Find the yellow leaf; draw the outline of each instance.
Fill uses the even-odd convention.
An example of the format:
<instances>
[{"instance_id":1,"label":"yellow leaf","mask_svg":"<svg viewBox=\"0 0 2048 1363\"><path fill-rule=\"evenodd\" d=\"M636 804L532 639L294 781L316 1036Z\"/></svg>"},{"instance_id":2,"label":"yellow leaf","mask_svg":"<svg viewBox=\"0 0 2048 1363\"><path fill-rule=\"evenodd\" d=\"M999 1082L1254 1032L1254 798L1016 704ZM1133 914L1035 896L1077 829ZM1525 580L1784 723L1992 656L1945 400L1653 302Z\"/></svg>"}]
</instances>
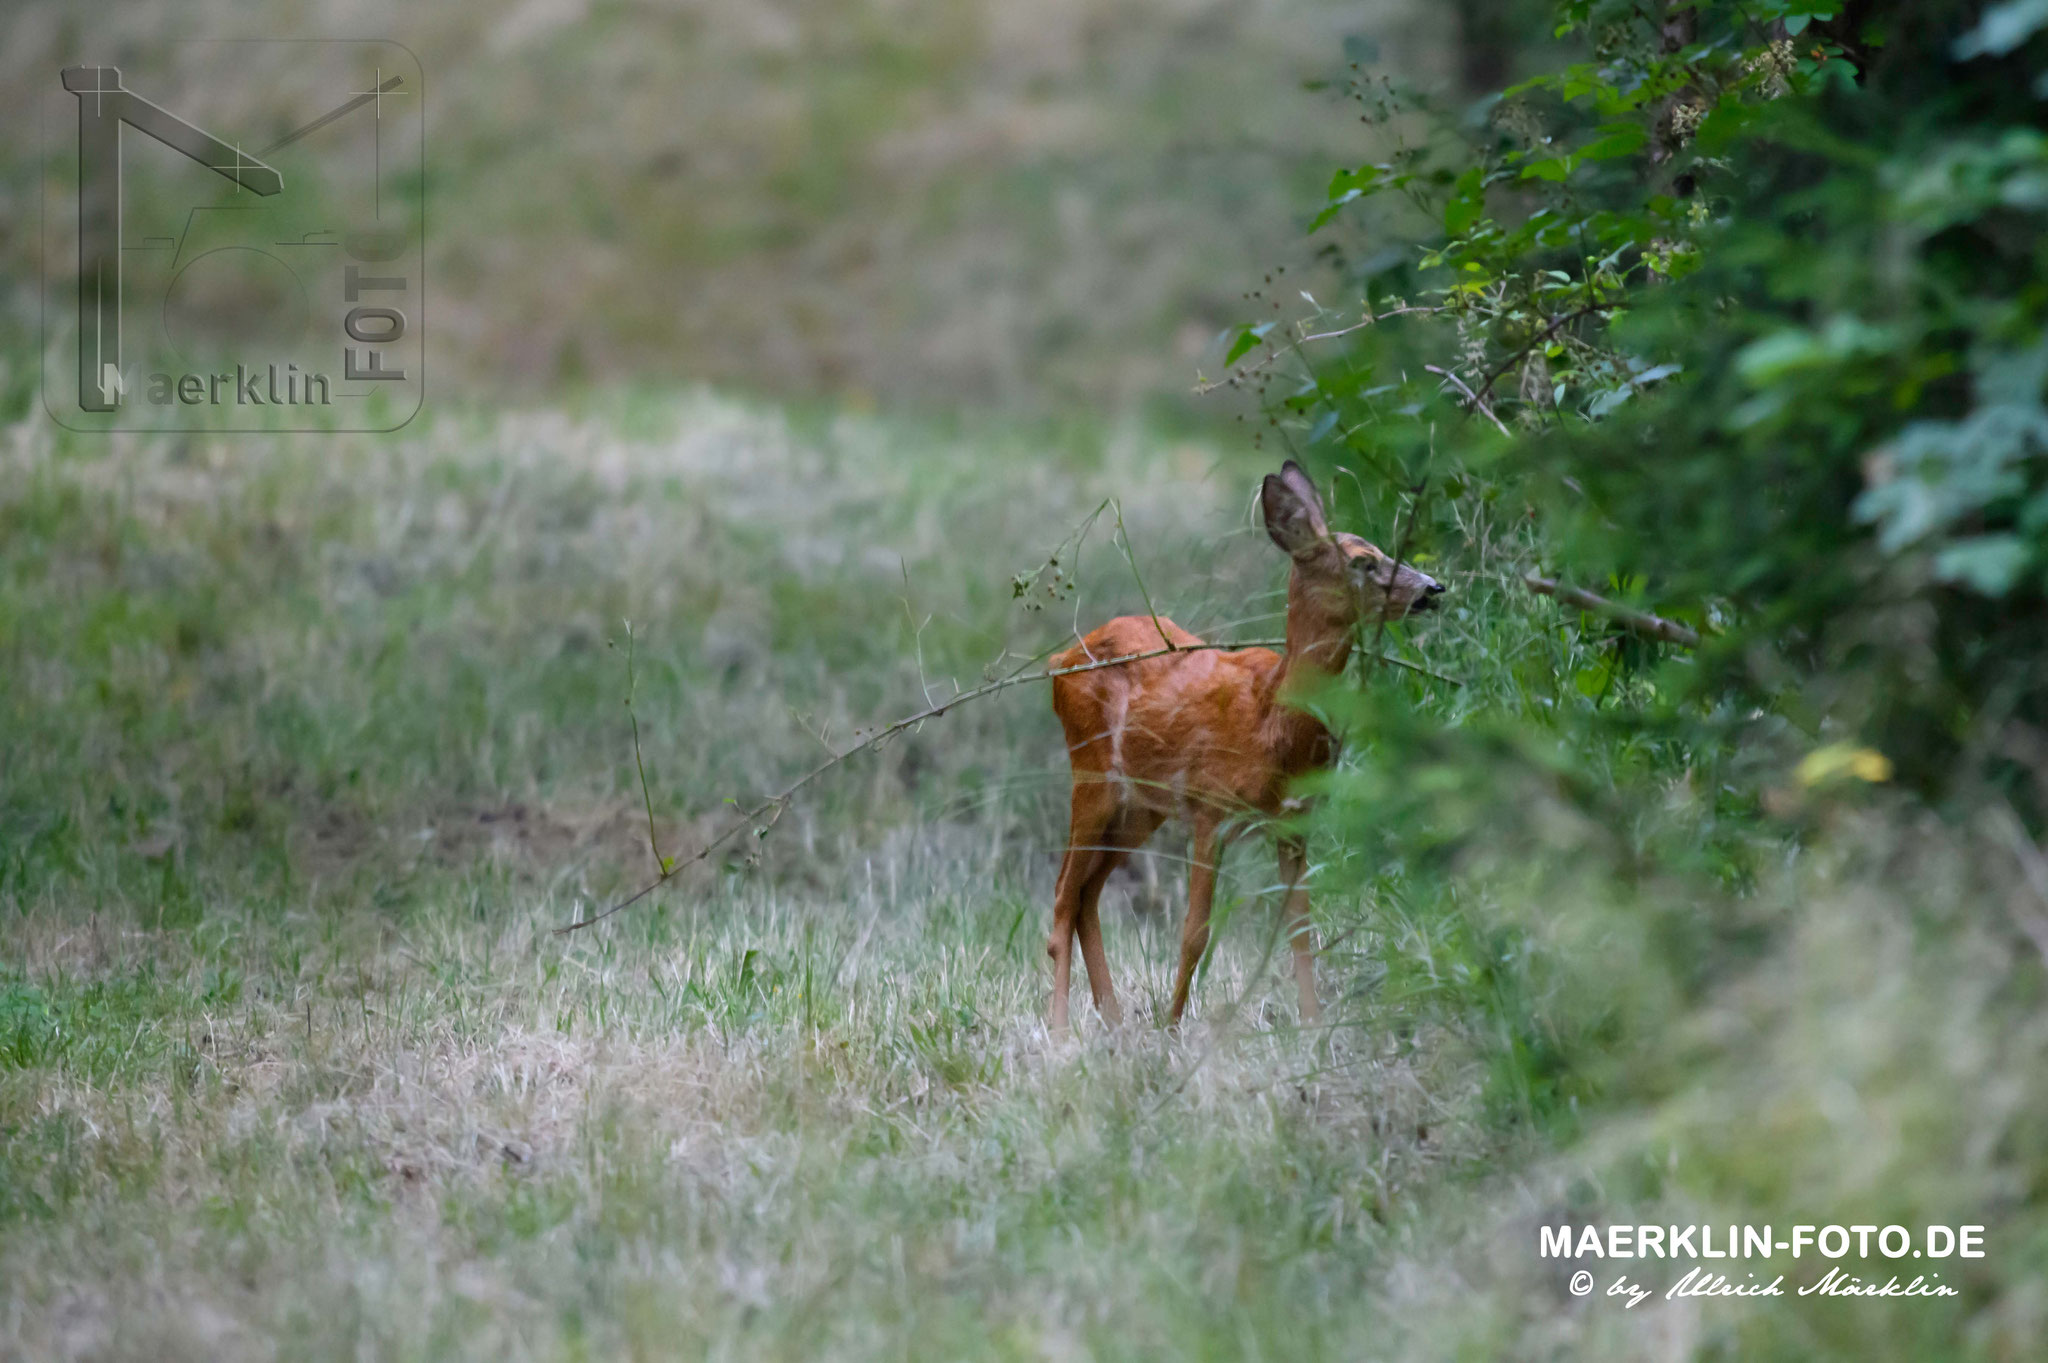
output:
<instances>
[{"instance_id":1,"label":"yellow leaf","mask_svg":"<svg viewBox=\"0 0 2048 1363\"><path fill-rule=\"evenodd\" d=\"M1810 753L1797 764L1796 777L1802 787L1810 788L1849 778L1875 784L1890 781L1893 771L1891 760L1873 749L1844 743L1827 745Z\"/></svg>"}]
</instances>

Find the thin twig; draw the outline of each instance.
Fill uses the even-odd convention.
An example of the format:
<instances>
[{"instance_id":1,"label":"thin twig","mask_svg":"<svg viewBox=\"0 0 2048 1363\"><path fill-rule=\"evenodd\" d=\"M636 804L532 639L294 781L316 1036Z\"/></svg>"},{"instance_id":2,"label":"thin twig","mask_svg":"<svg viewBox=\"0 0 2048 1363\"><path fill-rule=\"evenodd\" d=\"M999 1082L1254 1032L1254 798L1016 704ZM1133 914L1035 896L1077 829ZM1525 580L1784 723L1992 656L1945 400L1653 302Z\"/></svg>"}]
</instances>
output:
<instances>
[{"instance_id":1,"label":"thin twig","mask_svg":"<svg viewBox=\"0 0 2048 1363\"><path fill-rule=\"evenodd\" d=\"M688 857L665 860L663 874L627 898L593 916L554 929L556 936L588 928L638 903L686 869L701 862L764 816L779 816L791 799L814 781L848 759L877 746L902 731L943 715L955 707L1013 687L1160 657L1197 651L1232 650L1255 647L1284 647L1285 640L1269 639L1243 642L1184 644L1030 674L1012 674L966 691L878 729L852 747L821 762L778 793L761 800L743 813L737 822ZM1403 659L1379 655L1385 661L1454 686L1462 683Z\"/></svg>"},{"instance_id":2,"label":"thin twig","mask_svg":"<svg viewBox=\"0 0 2048 1363\"><path fill-rule=\"evenodd\" d=\"M1537 336L1500 363L1484 377L1478 391L1482 395L1490 394L1492 386L1510 368L1517 364L1539 345L1543 344L1561 328L1582 317L1609 310L1609 305L1595 302L1590 302L1552 320Z\"/></svg>"},{"instance_id":3,"label":"thin twig","mask_svg":"<svg viewBox=\"0 0 2048 1363\"><path fill-rule=\"evenodd\" d=\"M1467 400L1468 410L1476 410L1486 416L1502 434L1511 436L1511 432L1494 412L1458 375L1446 368L1425 364L1424 369L1444 378L1462 392Z\"/></svg>"},{"instance_id":4,"label":"thin twig","mask_svg":"<svg viewBox=\"0 0 2048 1363\"><path fill-rule=\"evenodd\" d=\"M920 691L927 703L931 703L930 685L926 677L922 647L922 633L924 626L917 622L910 601L910 585L907 573L907 562L899 555L899 567L904 581L904 594L901 599L906 613L906 620L912 629L915 658L919 674ZM924 624L929 624L929 616Z\"/></svg>"},{"instance_id":5,"label":"thin twig","mask_svg":"<svg viewBox=\"0 0 2048 1363\"><path fill-rule=\"evenodd\" d=\"M1123 518L1120 502L1113 500L1111 504L1114 511L1116 530L1116 540L1144 600L1149 615L1163 646L1169 651L1175 650L1175 644L1166 631L1136 563Z\"/></svg>"},{"instance_id":6,"label":"thin twig","mask_svg":"<svg viewBox=\"0 0 2048 1363\"><path fill-rule=\"evenodd\" d=\"M1601 615L1637 634L1689 648L1699 648L1702 641L1698 632L1680 623L1610 601L1583 589L1563 585L1555 580L1526 572L1521 579L1529 589L1585 611Z\"/></svg>"},{"instance_id":7,"label":"thin twig","mask_svg":"<svg viewBox=\"0 0 2048 1363\"><path fill-rule=\"evenodd\" d=\"M1305 334L1298 339L1301 344L1340 338L1389 318L1413 314L1435 315L1447 310L1440 306L1404 306L1379 313L1367 312L1359 322L1328 332Z\"/></svg>"},{"instance_id":8,"label":"thin twig","mask_svg":"<svg viewBox=\"0 0 2048 1363\"><path fill-rule=\"evenodd\" d=\"M628 692L625 703L629 715L636 765L647 819L650 849L660 870L666 871L670 863L659 852L649 783L645 772L641 741L634 704L636 685L635 658L635 639L631 622L626 620L625 627L628 642L627 657Z\"/></svg>"},{"instance_id":9,"label":"thin twig","mask_svg":"<svg viewBox=\"0 0 2048 1363\"><path fill-rule=\"evenodd\" d=\"M1406 526L1398 539L1395 557L1387 579L1387 584L1390 591L1394 588L1419 515L1422 498L1427 486L1426 477L1417 482L1411 493L1415 499L1410 505ZM1372 647L1367 652L1375 660L1389 661L1381 647L1391 612L1382 608Z\"/></svg>"},{"instance_id":10,"label":"thin twig","mask_svg":"<svg viewBox=\"0 0 2048 1363\"><path fill-rule=\"evenodd\" d=\"M1298 354L1300 346L1309 343L1339 339L1393 317L1412 314L1433 315L1449 310L1440 306L1405 306L1377 314L1367 311L1360 321L1331 331L1300 335L1288 348ZM1205 395L1258 372L1281 358L1286 351L1270 348L1257 363L1227 367L1225 378L1198 383L1193 390L1196 395Z\"/></svg>"},{"instance_id":11,"label":"thin twig","mask_svg":"<svg viewBox=\"0 0 2048 1363\"><path fill-rule=\"evenodd\" d=\"M2017 861L2029 888L2042 906L2048 907L2048 859L2028 834L2008 801L1991 810L1991 820ZM2009 903L2009 910L2017 926L2048 965L2048 917L2038 909L2029 910Z\"/></svg>"}]
</instances>

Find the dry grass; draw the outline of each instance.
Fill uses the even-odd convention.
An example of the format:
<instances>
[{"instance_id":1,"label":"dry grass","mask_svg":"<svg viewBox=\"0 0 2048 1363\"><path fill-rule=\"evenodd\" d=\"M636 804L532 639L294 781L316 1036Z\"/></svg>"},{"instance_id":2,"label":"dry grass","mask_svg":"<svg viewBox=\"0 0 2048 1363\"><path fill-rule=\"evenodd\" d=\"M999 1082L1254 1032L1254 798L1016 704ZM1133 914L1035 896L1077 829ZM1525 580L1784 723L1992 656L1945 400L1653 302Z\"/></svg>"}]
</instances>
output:
<instances>
[{"instance_id":1,"label":"dry grass","mask_svg":"<svg viewBox=\"0 0 2048 1363\"><path fill-rule=\"evenodd\" d=\"M2042 911L2005 840L1856 788L1798 795L1797 833L1718 821L1719 798L1687 777L1623 827L1604 827L1526 764L1385 771L1367 748L1331 801L1318 892L1333 1029L1305 1036L1269 954L1271 861L1247 846L1228 862L1218 947L1182 1039L1147 1026L1048 1042L1042 945L1065 791L1055 724L1030 690L960 711L833 775L747 856L709 865L602 932L553 935L651 870L623 699L622 617L636 620L640 716L659 838L673 854L853 731L1142 599L1106 542L1080 561L1078 595L1025 611L1011 589L1106 494L1117 491L1160 606L1199 632L1268 631L1280 565L1245 517L1249 476L1213 451L1124 431L1052 441L843 418L807 424L708 394L619 397L580 413L450 416L393 442L124 441L87 451L39 424L0 435L0 1355L28 1358L1162 1357L2031 1359L2042 1336L2040 959L2024 930ZM1533 1244L1537 1223L1788 1220L1989 1226L1957 1302L1575 1306ZM1407 642L1467 685L1416 691L1451 729L1572 703L1576 634L1465 573L1458 605ZM1107 928L1120 993L1153 1020L1167 992L1176 924L1116 901ZM1449 863L1371 840L1433 791L1430 832L1460 839ZM1709 864L1723 873L1641 872L1645 849Z\"/></svg>"},{"instance_id":2,"label":"dry grass","mask_svg":"<svg viewBox=\"0 0 2048 1363\"><path fill-rule=\"evenodd\" d=\"M775 415L699 395L603 412L447 420L398 443L311 441L255 457L227 443L127 441L85 458L39 427L8 432L8 772L0 998L1 1349L25 1357L1087 1356L1336 1347L1366 1327L1365 1281L1403 1192L1481 1155L1477 1068L1448 1033L1299 1035L1267 948L1266 856L1239 855L1200 1024L1176 1041L1148 1027L1053 1048L1043 1030L1043 940L1063 781L1045 698L1027 691L934 724L836 776L773 832L759 866L713 865L610 930L560 939L550 931L641 876L650 862L623 719L619 616L639 621L640 713L665 851L721 826L723 808L814 759L819 739L902 709L1005 652L1035 653L1068 623L1136 603L1128 569L1105 542L1083 561L1081 598L1022 612L1008 586L1112 488L1141 551L1173 566L1154 587L1192 625L1239 619L1277 573L1256 538L1215 535L1243 512L1213 453L1118 434L1099 445L969 463L941 436L853 419L801 434ZM1157 1015L1169 985L1173 923L1116 913L1110 947L1125 996Z\"/></svg>"}]
</instances>

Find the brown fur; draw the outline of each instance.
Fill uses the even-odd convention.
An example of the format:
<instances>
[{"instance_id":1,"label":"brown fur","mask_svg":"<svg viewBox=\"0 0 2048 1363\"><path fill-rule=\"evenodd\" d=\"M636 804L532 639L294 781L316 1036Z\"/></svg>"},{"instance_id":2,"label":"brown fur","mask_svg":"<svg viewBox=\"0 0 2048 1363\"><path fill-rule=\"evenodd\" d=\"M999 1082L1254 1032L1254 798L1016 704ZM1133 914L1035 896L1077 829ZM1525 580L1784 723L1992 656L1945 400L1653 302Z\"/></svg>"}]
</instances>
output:
<instances>
[{"instance_id":1,"label":"brown fur","mask_svg":"<svg viewBox=\"0 0 2048 1363\"><path fill-rule=\"evenodd\" d=\"M1223 825L1234 817L1279 814L1293 777L1332 761L1335 743L1319 721L1290 702L1344 668L1356 623L1427 608L1442 586L1404 564L1397 573L1387 556L1361 538L1329 532L1314 484L1291 461L1265 482L1262 498L1268 532L1294 560L1288 591L1287 651L1193 649L1053 678L1053 703L1066 735L1074 779L1069 842L1059 876L1048 952L1055 966L1050 1025L1065 1032L1072 945L1078 938L1096 1006L1112 1025L1121 1020L1102 945L1097 904L1108 875L1172 816L1188 818L1194 833L1189 902L1170 1016L1179 1023L1194 971L1208 943L1208 920ZM1111 620L1051 660L1053 672L1204 642L1163 617L1129 616ZM1317 1016L1303 849L1296 839L1281 840L1280 864L1304 1022Z\"/></svg>"}]
</instances>

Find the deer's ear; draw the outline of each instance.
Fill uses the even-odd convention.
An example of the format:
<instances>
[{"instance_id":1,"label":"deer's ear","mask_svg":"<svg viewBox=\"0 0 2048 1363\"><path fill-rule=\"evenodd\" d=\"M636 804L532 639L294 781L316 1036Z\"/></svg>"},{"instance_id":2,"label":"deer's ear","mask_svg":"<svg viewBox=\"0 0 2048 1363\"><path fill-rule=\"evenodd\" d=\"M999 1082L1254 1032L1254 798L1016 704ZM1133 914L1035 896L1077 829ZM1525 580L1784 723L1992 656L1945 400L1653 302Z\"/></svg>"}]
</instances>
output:
<instances>
[{"instance_id":1,"label":"deer's ear","mask_svg":"<svg viewBox=\"0 0 2048 1363\"><path fill-rule=\"evenodd\" d=\"M1283 463L1280 477L1304 502L1311 510L1316 522L1318 534L1327 538L1329 533L1323 504L1319 491L1311 478L1294 460L1290 459Z\"/></svg>"},{"instance_id":2,"label":"deer's ear","mask_svg":"<svg viewBox=\"0 0 2048 1363\"><path fill-rule=\"evenodd\" d=\"M1274 543L1297 560L1307 555L1329 537L1318 502L1305 499L1286 471L1300 472L1290 463L1281 475L1269 475L1262 481L1261 504L1266 528Z\"/></svg>"}]
</instances>

